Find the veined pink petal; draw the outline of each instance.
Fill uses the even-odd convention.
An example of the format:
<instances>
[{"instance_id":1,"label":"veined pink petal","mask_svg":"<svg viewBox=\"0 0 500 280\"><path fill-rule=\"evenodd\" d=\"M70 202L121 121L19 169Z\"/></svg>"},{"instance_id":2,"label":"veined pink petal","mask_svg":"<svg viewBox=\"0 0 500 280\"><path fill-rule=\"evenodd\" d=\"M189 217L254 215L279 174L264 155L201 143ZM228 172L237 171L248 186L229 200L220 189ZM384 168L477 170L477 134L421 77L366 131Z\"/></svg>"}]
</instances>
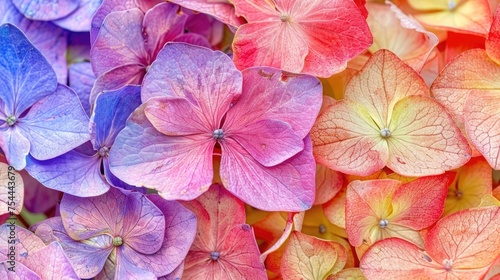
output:
<instances>
[{"instance_id":1,"label":"veined pink petal","mask_svg":"<svg viewBox=\"0 0 500 280\"><path fill-rule=\"evenodd\" d=\"M238 143L228 137L221 145L223 150L220 171L220 175L224 186L232 193L247 203L257 208L272 211L278 210L285 211L301 211L310 208L314 201L314 184L315 164L311 154L310 140L307 137L304 141L304 150L293 157L282 163L272 167L265 167L259 163L249 154Z\"/></svg>"},{"instance_id":2,"label":"veined pink petal","mask_svg":"<svg viewBox=\"0 0 500 280\"><path fill-rule=\"evenodd\" d=\"M497 9L497 10L494 16L492 24L489 31L487 39L485 43L485 48L487 53L490 58L498 64L500 64L500 49L499 51L500 43L500 9Z\"/></svg>"},{"instance_id":3,"label":"veined pink petal","mask_svg":"<svg viewBox=\"0 0 500 280\"><path fill-rule=\"evenodd\" d=\"M231 26L231 27L235 28L244 23L244 20L241 18L236 16L234 6L227 0L202 0L204 1L196 0L169 0L172 2L192 10L208 14L214 17L220 21Z\"/></svg>"}]
</instances>

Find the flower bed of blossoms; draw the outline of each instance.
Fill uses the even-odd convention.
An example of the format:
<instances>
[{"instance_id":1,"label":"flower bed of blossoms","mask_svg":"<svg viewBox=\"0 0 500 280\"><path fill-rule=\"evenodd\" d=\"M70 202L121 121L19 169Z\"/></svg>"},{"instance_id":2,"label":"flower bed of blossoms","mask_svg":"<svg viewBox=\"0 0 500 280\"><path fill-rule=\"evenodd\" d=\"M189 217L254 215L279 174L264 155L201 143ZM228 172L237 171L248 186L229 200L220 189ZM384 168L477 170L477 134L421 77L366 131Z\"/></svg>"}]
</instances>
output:
<instances>
[{"instance_id":1,"label":"flower bed of blossoms","mask_svg":"<svg viewBox=\"0 0 500 280\"><path fill-rule=\"evenodd\" d=\"M500 279L500 13L498 0L287 0L1 0L0 5L0 259L0 279L449 279Z\"/></svg>"}]
</instances>

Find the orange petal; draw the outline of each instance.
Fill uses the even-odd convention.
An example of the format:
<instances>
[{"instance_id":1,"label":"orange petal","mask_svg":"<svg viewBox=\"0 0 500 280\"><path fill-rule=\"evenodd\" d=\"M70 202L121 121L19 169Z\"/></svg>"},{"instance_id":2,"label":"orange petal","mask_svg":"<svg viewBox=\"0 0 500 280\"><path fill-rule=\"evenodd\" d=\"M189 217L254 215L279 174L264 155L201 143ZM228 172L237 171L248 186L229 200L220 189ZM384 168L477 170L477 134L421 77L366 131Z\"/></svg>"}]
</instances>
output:
<instances>
[{"instance_id":1,"label":"orange petal","mask_svg":"<svg viewBox=\"0 0 500 280\"><path fill-rule=\"evenodd\" d=\"M303 234L296 231L291 234L289 243L288 243L281 260L281 273L284 279L324 279L328 274L338 272L344 267L346 260L346 256L343 248L340 244L323 240Z\"/></svg>"},{"instance_id":2,"label":"orange petal","mask_svg":"<svg viewBox=\"0 0 500 280\"><path fill-rule=\"evenodd\" d=\"M479 34L487 34L491 24L492 18L489 4L487 0L466 0L462 1L458 0L408 0L408 3L415 9L423 12L412 15L425 25L442 28L450 30L455 30L459 32L465 32Z\"/></svg>"},{"instance_id":3,"label":"orange petal","mask_svg":"<svg viewBox=\"0 0 500 280\"><path fill-rule=\"evenodd\" d=\"M364 280L366 279L359 268L347 268L333 275L328 276L325 280L347 280L345 279L352 280Z\"/></svg>"},{"instance_id":4,"label":"orange petal","mask_svg":"<svg viewBox=\"0 0 500 280\"><path fill-rule=\"evenodd\" d=\"M455 180L448 186L448 195L445 202L445 206L444 215L448 215L455 212L475 207L479 205L483 196L487 194L491 194L492 188L492 169L483 157L474 157L467 164L457 170L456 173Z\"/></svg>"},{"instance_id":5,"label":"orange petal","mask_svg":"<svg viewBox=\"0 0 500 280\"><path fill-rule=\"evenodd\" d=\"M460 131L455 125L451 117L442 106L429 97L421 96L409 96L399 101L395 106L392 121L388 127L391 133L387 140L389 147L390 158L387 164L387 166L397 173L409 176L418 176L440 174L452 169L460 167L470 159L471 155L471 150L465 138Z\"/></svg>"},{"instance_id":6,"label":"orange petal","mask_svg":"<svg viewBox=\"0 0 500 280\"><path fill-rule=\"evenodd\" d=\"M346 228L345 221L345 212L346 188L344 187L334 198L323 205L323 210L325 215L330 222L335 225L341 228Z\"/></svg>"},{"instance_id":7,"label":"orange petal","mask_svg":"<svg viewBox=\"0 0 500 280\"><path fill-rule=\"evenodd\" d=\"M316 195L314 205L319 205L325 203L330 200L340 191L342 187L344 182L343 175L339 172L333 170L321 165L317 165L316 170Z\"/></svg>"},{"instance_id":8,"label":"orange petal","mask_svg":"<svg viewBox=\"0 0 500 280\"><path fill-rule=\"evenodd\" d=\"M500 92L497 90L493 91L472 91L469 95L467 99L464 111L465 125L465 129L472 143L476 148L486 159L493 169L500 169L500 105Z\"/></svg>"}]
</instances>

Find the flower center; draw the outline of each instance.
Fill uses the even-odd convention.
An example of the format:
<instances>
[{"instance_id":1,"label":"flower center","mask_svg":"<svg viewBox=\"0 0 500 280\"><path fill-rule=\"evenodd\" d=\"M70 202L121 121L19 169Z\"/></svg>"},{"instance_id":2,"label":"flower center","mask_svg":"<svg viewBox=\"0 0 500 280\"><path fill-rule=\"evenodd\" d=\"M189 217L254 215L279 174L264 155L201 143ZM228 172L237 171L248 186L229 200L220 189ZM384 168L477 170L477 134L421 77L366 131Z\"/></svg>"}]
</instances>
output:
<instances>
[{"instance_id":1,"label":"flower center","mask_svg":"<svg viewBox=\"0 0 500 280\"><path fill-rule=\"evenodd\" d=\"M220 256L220 252L218 252L214 251L210 253L210 257L213 261L217 261L218 260Z\"/></svg>"},{"instance_id":2,"label":"flower center","mask_svg":"<svg viewBox=\"0 0 500 280\"><path fill-rule=\"evenodd\" d=\"M6 120L6 122L9 126L13 126L16 123L17 119L14 115L9 116Z\"/></svg>"},{"instance_id":3,"label":"flower center","mask_svg":"<svg viewBox=\"0 0 500 280\"><path fill-rule=\"evenodd\" d=\"M446 270L449 271L450 271L453 264L453 261L448 259L444 259L442 263Z\"/></svg>"},{"instance_id":4,"label":"flower center","mask_svg":"<svg viewBox=\"0 0 500 280\"><path fill-rule=\"evenodd\" d=\"M454 191L454 194L457 199L461 199L463 195L462 191L457 189L457 190Z\"/></svg>"},{"instance_id":5,"label":"flower center","mask_svg":"<svg viewBox=\"0 0 500 280\"><path fill-rule=\"evenodd\" d=\"M389 129L387 128L382 128L384 129L380 130L380 134L383 138L387 138L391 136L391 133Z\"/></svg>"},{"instance_id":6,"label":"flower center","mask_svg":"<svg viewBox=\"0 0 500 280\"><path fill-rule=\"evenodd\" d=\"M215 140L219 140L223 138L224 137L224 133L222 129L215 129L213 132L213 137Z\"/></svg>"},{"instance_id":7,"label":"flower center","mask_svg":"<svg viewBox=\"0 0 500 280\"><path fill-rule=\"evenodd\" d=\"M123 243L123 241L121 237L117 236L118 237L114 237L112 241L113 245L116 247L118 247L122 245Z\"/></svg>"},{"instance_id":8,"label":"flower center","mask_svg":"<svg viewBox=\"0 0 500 280\"><path fill-rule=\"evenodd\" d=\"M389 222L387 220L383 219L379 221L379 224L380 228L386 228L388 226Z\"/></svg>"},{"instance_id":9,"label":"flower center","mask_svg":"<svg viewBox=\"0 0 500 280\"><path fill-rule=\"evenodd\" d=\"M103 146L99 148L98 153L100 157L107 157L109 153L109 149L110 151L109 147Z\"/></svg>"},{"instance_id":10,"label":"flower center","mask_svg":"<svg viewBox=\"0 0 500 280\"><path fill-rule=\"evenodd\" d=\"M326 226L322 224L319 225L319 230L320 234L324 234L326 231Z\"/></svg>"},{"instance_id":11,"label":"flower center","mask_svg":"<svg viewBox=\"0 0 500 280\"><path fill-rule=\"evenodd\" d=\"M455 9L457 5L455 1L453 0L449 0L448 3L448 8L449 10L453 10Z\"/></svg>"},{"instance_id":12,"label":"flower center","mask_svg":"<svg viewBox=\"0 0 500 280\"><path fill-rule=\"evenodd\" d=\"M290 16L285 14L281 14L283 15L280 15L280 20L283 22L288 22L290 20Z\"/></svg>"}]
</instances>

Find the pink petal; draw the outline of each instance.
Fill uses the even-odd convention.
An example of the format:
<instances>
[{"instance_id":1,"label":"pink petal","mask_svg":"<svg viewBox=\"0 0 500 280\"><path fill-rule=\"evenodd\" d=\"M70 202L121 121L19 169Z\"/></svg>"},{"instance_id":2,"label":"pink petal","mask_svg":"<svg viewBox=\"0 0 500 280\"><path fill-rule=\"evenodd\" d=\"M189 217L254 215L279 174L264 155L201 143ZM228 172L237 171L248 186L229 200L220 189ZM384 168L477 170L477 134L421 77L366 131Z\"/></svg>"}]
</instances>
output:
<instances>
[{"instance_id":1,"label":"pink petal","mask_svg":"<svg viewBox=\"0 0 500 280\"><path fill-rule=\"evenodd\" d=\"M304 150L293 157L282 163L272 167L265 167L260 164L237 143L228 137L221 145L223 150L220 171L220 176L225 187L232 193L247 203L259 209L270 211L301 211L310 208L314 201L314 193L315 187L314 183L315 167L315 163L311 154L311 147L309 137L304 140Z\"/></svg>"},{"instance_id":2,"label":"pink petal","mask_svg":"<svg viewBox=\"0 0 500 280\"><path fill-rule=\"evenodd\" d=\"M61 245L57 242L52 242L47 246L29 255L25 263L25 265L31 269L39 275L43 279L79 279L70 261L65 254Z\"/></svg>"},{"instance_id":3,"label":"pink petal","mask_svg":"<svg viewBox=\"0 0 500 280\"><path fill-rule=\"evenodd\" d=\"M171 0L171 2L178 4L189 9L208 14L214 17L220 21L233 27L237 27L243 23L245 23L243 19L236 16L234 6L226 0Z\"/></svg>"}]
</instances>

